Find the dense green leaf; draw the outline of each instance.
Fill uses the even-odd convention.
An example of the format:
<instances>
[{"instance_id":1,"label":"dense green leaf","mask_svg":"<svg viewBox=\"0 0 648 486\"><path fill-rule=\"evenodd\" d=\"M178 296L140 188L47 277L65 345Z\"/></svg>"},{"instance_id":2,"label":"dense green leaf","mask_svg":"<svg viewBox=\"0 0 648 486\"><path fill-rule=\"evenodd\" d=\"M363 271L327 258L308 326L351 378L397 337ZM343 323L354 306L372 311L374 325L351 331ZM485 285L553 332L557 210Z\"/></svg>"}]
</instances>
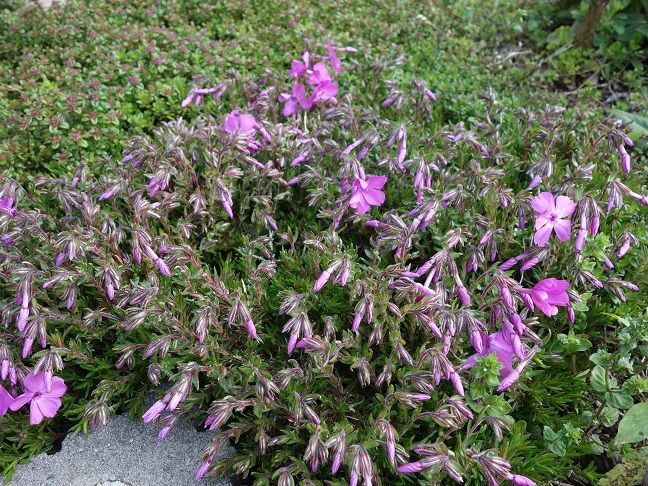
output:
<instances>
[{"instance_id":1,"label":"dense green leaf","mask_svg":"<svg viewBox=\"0 0 648 486\"><path fill-rule=\"evenodd\" d=\"M624 444L641 442L648 439L648 402L643 402L632 406L625 414L619 423L618 432L615 438L615 444Z\"/></svg>"}]
</instances>

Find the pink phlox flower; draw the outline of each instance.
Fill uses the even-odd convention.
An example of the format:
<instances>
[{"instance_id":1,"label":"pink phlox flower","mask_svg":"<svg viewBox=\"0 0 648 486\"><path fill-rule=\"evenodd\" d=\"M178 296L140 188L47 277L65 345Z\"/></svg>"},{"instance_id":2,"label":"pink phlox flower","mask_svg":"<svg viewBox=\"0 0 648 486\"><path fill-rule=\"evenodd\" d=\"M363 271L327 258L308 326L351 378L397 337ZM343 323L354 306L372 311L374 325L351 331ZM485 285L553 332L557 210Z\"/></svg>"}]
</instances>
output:
<instances>
[{"instance_id":1,"label":"pink phlox flower","mask_svg":"<svg viewBox=\"0 0 648 486\"><path fill-rule=\"evenodd\" d=\"M3 198L0 198L0 212L2 212L8 215L13 217L14 216L16 211L15 207L13 207L15 201L13 197L7 197Z\"/></svg>"},{"instance_id":2,"label":"pink phlox flower","mask_svg":"<svg viewBox=\"0 0 648 486\"><path fill-rule=\"evenodd\" d=\"M526 367L533 358L536 351L529 352L524 360L520 361L518 365L507 375L503 379L497 389L497 391L504 391L510 387L519 380L521 374Z\"/></svg>"},{"instance_id":3,"label":"pink phlox flower","mask_svg":"<svg viewBox=\"0 0 648 486\"><path fill-rule=\"evenodd\" d=\"M630 157L623 144L619 144L617 147L621 160L621 165L622 169L625 174L629 174L631 170L631 161Z\"/></svg>"},{"instance_id":4,"label":"pink phlox flower","mask_svg":"<svg viewBox=\"0 0 648 486\"><path fill-rule=\"evenodd\" d=\"M339 58L337 56L335 48L333 45L331 40L329 39L327 42L328 58L334 71L338 73L343 73L344 69Z\"/></svg>"},{"instance_id":5,"label":"pink phlox flower","mask_svg":"<svg viewBox=\"0 0 648 486\"><path fill-rule=\"evenodd\" d=\"M537 187L542 181L542 180L541 176L536 174L536 175L533 176L532 180L529 185L528 184L527 190L531 190Z\"/></svg>"},{"instance_id":6,"label":"pink phlox flower","mask_svg":"<svg viewBox=\"0 0 648 486\"><path fill-rule=\"evenodd\" d=\"M201 104L202 102L202 95L195 94L195 90L191 90L181 104L182 108L186 108L187 107L191 104L195 104L197 106Z\"/></svg>"},{"instance_id":7,"label":"pink phlox flower","mask_svg":"<svg viewBox=\"0 0 648 486\"><path fill-rule=\"evenodd\" d=\"M279 96L279 100L284 103L283 114L287 117L298 114L301 109L305 110L310 109L313 105L313 101L306 94L306 87L301 83L294 83L292 86L292 93L290 94L283 93Z\"/></svg>"},{"instance_id":8,"label":"pink phlox flower","mask_svg":"<svg viewBox=\"0 0 648 486\"><path fill-rule=\"evenodd\" d=\"M259 146L258 142L254 140L257 130L260 126L252 114L241 113L236 109L226 116L222 129L224 132L232 134L237 134L248 141L248 150L253 151L257 150Z\"/></svg>"},{"instance_id":9,"label":"pink phlox flower","mask_svg":"<svg viewBox=\"0 0 648 486\"><path fill-rule=\"evenodd\" d=\"M45 373L36 373L32 372L26 376L23 383L24 387L24 393L15 398L9 407L14 412L30 401L30 424L35 425L41 423L44 418L50 418L54 417L61 406L61 398L65 393L67 389L62 378L56 377L52 377L51 391L46 391Z\"/></svg>"},{"instance_id":10,"label":"pink phlox flower","mask_svg":"<svg viewBox=\"0 0 648 486\"><path fill-rule=\"evenodd\" d=\"M203 477L209 469L211 466L211 462L207 461L204 461L196 472L195 475L195 480L197 481L203 478Z\"/></svg>"},{"instance_id":11,"label":"pink phlox flower","mask_svg":"<svg viewBox=\"0 0 648 486\"><path fill-rule=\"evenodd\" d=\"M317 86L314 91L311 99L312 103L323 102L329 102L333 104L337 104L336 96L338 92L338 85L331 81L324 81Z\"/></svg>"},{"instance_id":12,"label":"pink phlox flower","mask_svg":"<svg viewBox=\"0 0 648 486\"><path fill-rule=\"evenodd\" d=\"M155 421L167 407L168 400L165 396L164 398L157 401L145 412L142 416L144 423L149 423Z\"/></svg>"},{"instance_id":13,"label":"pink phlox flower","mask_svg":"<svg viewBox=\"0 0 648 486\"><path fill-rule=\"evenodd\" d=\"M0 385L0 416L5 415L13 401L13 397L5 390L5 388Z\"/></svg>"},{"instance_id":14,"label":"pink phlox flower","mask_svg":"<svg viewBox=\"0 0 648 486\"><path fill-rule=\"evenodd\" d=\"M528 478L524 476L515 474L510 474L506 476L506 479L512 483L516 486L537 486L535 482Z\"/></svg>"},{"instance_id":15,"label":"pink phlox flower","mask_svg":"<svg viewBox=\"0 0 648 486\"><path fill-rule=\"evenodd\" d=\"M500 373L502 380L496 391L503 391L507 389L517 381L520 377L522 372L534 356L534 351L529 352L517 366L513 369L513 360L516 355L524 354L524 351L516 333L508 332L504 329L488 336L488 340L481 352L476 353L468 358L462 368L466 369L470 368L476 364L476 358L482 356L486 356L494 353L502 366ZM516 347L521 347L516 351Z\"/></svg>"},{"instance_id":16,"label":"pink phlox flower","mask_svg":"<svg viewBox=\"0 0 648 486\"><path fill-rule=\"evenodd\" d=\"M379 206L383 204L385 200L385 195L381 190L387 182L387 176L368 176L366 179L356 178L352 185L351 192L351 197L348 204L353 208L357 210L358 214L365 214L370 208L370 206Z\"/></svg>"},{"instance_id":17,"label":"pink phlox flower","mask_svg":"<svg viewBox=\"0 0 648 486\"><path fill-rule=\"evenodd\" d=\"M494 353L501 364L500 375L503 377L507 376L513 370L513 358L515 355L512 339L503 331L498 331L488 336L486 343L480 352L474 354L468 358L464 366L467 369L475 365L477 357L487 356Z\"/></svg>"},{"instance_id":18,"label":"pink phlox flower","mask_svg":"<svg viewBox=\"0 0 648 486\"><path fill-rule=\"evenodd\" d=\"M322 102L326 102L337 103L335 97L338 91L338 86L332 79L328 71L326 66L322 61L313 66L313 70L308 78L308 83L315 88L311 100L313 103Z\"/></svg>"},{"instance_id":19,"label":"pink phlox flower","mask_svg":"<svg viewBox=\"0 0 648 486\"><path fill-rule=\"evenodd\" d=\"M569 285L568 281L564 280L559 280L555 278L544 279L535 284L531 290L522 290L529 293L535 307L539 308L544 314L550 317L558 314L558 307L566 307L569 303L569 298L566 291Z\"/></svg>"},{"instance_id":20,"label":"pink phlox flower","mask_svg":"<svg viewBox=\"0 0 648 486\"><path fill-rule=\"evenodd\" d=\"M648 195L642 195L637 193L633 191L628 191L628 196L638 201L644 206L648 206Z\"/></svg>"},{"instance_id":21,"label":"pink phlox flower","mask_svg":"<svg viewBox=\"0 0 648 486\"><path fill-rule=\"evenodd\" d=\"M17 376L16 369L13 364L10 360L5 358L0 364L0 379L6 379L8 378L11 385L14 387L17 381Z\"/></svg>"},{"instance_id":22,"label":"pink phlox flower","mask_svg":"<svg viewBox=\"0 0 648 486\"><path fill-rule=\"evenodd\" d=\"M314 65L311 73L308 79L308 83L313 86L317 86L324 82L329 81L333 81L324 62L319 62Z\"/></svg>"},{"instance_id":23,"label":"pink phlox flower","mask_svg":"<svg viewBox=\"0 0 648 486\"><path fill-rule=\"evenodd\" d=\"M569 197L563 196L554 197L550 192L542 192L531 200L531 205L536 215L534 243L541 247L546 246L554 230L559 240L563 242L570 240L571 225L571 221L567 218L572 215L576 208L575 204Z\"/></svg>"},{"instance_id":24,"label":"pink phlox flower","mask_svg":"<svg viewBox=\"0 0 648 486\"><path fill-rule=\"evenodd\" d=\"M190 91L185 99L182 101L181 105L184 109L191 104L195 104L197 106L201 104L203 100L204 96L211 96L215 99L219 99L225 92L227 88L227 86L223 84L215 87L209 88L195 88Z\"/></svg>"},{"instance_id":25,"label":"pink phlox flower","mask_svg":"<svg viewBox=\"0 0 648 486\"><path fill-rule=\"evenodd\" d=\"M289 72L289 76L297 78L306 74L310 66L310 55L308 51L305 51L302 56L303 62L294 59L291 63L291 68Z\"/></svg>"},{"instance_id":26,"label":"pink phlox flower","mask_svg":"<svg viewBox=\"0 0 648 486\"><path fill-rule=\"evenodd\" d=\"M421 460L408 463L404 464L400 466L396 469L398 473L405 474L414 474L422 471L429 467L423 460Z\"/></svg>"},{"instance_id":27,"label":"pink phlox flower","mask_svg":"<svg viewBox=\"0 0 648 486\"><path fill-rule=\"evenodd\" d=\"M243 136L250 138L254 137L256 135L256 131L258 124L254 116L245 113L241 113L237 110L234 110L226 116L222 129L228 133L238 133Z\"/></svg>"}]
</instances>

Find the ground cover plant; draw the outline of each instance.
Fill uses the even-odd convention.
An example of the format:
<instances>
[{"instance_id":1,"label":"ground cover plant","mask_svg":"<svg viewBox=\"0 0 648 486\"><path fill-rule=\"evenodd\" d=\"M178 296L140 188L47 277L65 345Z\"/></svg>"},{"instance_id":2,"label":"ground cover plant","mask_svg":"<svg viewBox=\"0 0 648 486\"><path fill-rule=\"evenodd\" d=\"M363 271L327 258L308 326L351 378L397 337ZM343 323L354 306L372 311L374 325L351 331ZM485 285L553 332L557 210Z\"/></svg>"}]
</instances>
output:
<instances>
[{"instance_id":1,"label":"ground cover plant","mask_svg":"<svg viewBox=\"0 0 648 486\"><path fill-rule=\"evenodd\" d=\"M262 75L265 69L284 69L286 53L296 53L334 32L340 42L350 42L373 59L398 59L399 69L392 73L398 82L422 74L439 89L454 93L444 107L445 114L456 122L474 116L483 105L476 94L490 85L497 90L500 101L522 106L530 99L552 97L551 93L538 89L538 82L526 82L533 70L510 65L505 76L493 75L487 67L498 45L517 42L510 23L523 28L523 9L510 4L497 15L469 3L449 9L442 5L416 9L419 15L411 16L405 4L352 1L343 8L319 2L222 2L215 4L187 0L126 2L117 0L95 3L73 0L44 12L33 3L20 0L4 0L0 7L0 167L7 176L23 178L41 172L69 175L79 163L119 156L129 135L149 134L163 122L177 118L194 119L199 110L183 110L176 100L183 99L194 76L207 83L225 80L230 75ZM483 24L476 25L475 16L484 18ZM355 82L352 74L346 82Z\"/></svg>"},{"instance_id":2,"label":"ground cover plant","mask_svg":"<svg viewBox=\"0 0 648 486\"><path fill-rule=\"evenodd\" d=\"M0 259L3 330L0 336L0 414L3 468L10 470L18 460L46 447L69 429L88 430L103 425L110 414L127 409L147 422L160 422L160 439L173 440L173 424L185 413L215 432L213 443L196 462L196 477L233 472L258 484L400 484L445 483L530 485L556 479L572 484L594 484L618 462L620 468L645 454L648 333L646 314L646 164L639 134L616 119L545 104L521 107L491 88L455 96L444 74L412 76L401 51L375 55L358 42L321 36L272 53L272 64L258 71L208 76L187 64L187 77L146 127L119 128L124 150L109 144L96 149L100 158L53 165L37 163L38 171L3 174L0 190ZM186 5L184 21L204 25L215 11ZM225 442L235 443L237 454L217 463L214 456ZM144 398L152 389L160 399L145 410ZM37 147L27 159L46 157Z\"/></svg>"}]
</instances>

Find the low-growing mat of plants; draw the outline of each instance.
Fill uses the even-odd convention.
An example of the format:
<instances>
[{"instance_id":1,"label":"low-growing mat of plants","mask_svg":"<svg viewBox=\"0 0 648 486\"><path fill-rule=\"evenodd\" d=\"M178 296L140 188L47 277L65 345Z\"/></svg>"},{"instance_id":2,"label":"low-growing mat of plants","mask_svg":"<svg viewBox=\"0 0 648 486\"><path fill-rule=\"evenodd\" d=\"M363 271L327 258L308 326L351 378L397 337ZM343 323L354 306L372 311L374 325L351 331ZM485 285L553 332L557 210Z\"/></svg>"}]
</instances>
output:
<instances>
[{"instance_id":1,"label":"low-growing mat of plants","mask_svg":"<svg viewBox=\"0 0 648 486\"><path fill-rule=\"evenodd\" d=\"M173 426L182 415L190 418L215 439L196 461L196 478L234 474L254 485L501 484L640 485L648 472L648 299L646 110L645 40L624 16L641 2L611 2L591 49L572 48L570 23L586 14L587 1L553 18L547 5L506 1L293 2L289 1L68 1L44 11L32 2L0 0L0 471L8 476L35 453L54 452L68 433L90 433L119 412L158 426L160 440L174 440ZM216 461L216 454L228 443L237 453ZM158 399L151 407L143 405L152 392Z\"/></svg>"}]
</instances>

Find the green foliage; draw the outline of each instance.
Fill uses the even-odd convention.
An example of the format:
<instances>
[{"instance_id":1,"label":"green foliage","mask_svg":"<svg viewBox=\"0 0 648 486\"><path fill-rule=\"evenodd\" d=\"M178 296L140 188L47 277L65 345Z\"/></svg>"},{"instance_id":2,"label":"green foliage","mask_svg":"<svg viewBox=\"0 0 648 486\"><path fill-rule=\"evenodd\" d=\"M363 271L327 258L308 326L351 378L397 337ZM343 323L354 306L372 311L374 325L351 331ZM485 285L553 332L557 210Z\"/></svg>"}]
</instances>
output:
<instances>
[{"instance_id":1,"label":"green foliage","mask_svg":"<svg viewBox=\"0 0 648 486\"><path fill-rule=\"evenodd\" d=\"M642 442L648 438L648 402L644 402L638 404L632 405L619 423L618 433L615 439L615 443L620 445L624 444Z\"/></svg>"},{"instance_id":2,"label":"green foliage","mask_svg":"<svg viewBox=\"0 0 648 486\"><path fill-rule=\"evenodd\" d=\"M468 221L474 234L453 255L464 269L469 247L486 227L506 229L498 238L498 250L505 259L520 254L531 233L510 223L518 216L497 204L502 184L519 193L528 185L527 167L546 158L555 163L555 180L580 180L577 170L588 161L602 169L573 191L575 200L603 188L617 163L599 102L608 93L589 78L598 73L610 80L621 62L630 66L618 82L632 91L611 114L632 124L634 174L624 181L645 193L645 117L641 116L645 41L642 24L627 16L639 3L615 1L596 40L600 54L568 49L571 23L583 14L583 4L552 17L542 4L530 9L511 1L494 8L486 2L371 2L195 1L68 1L64 8L45 12L17 1L0 2L0 167L3 177L20 181L21 204L38 220L2 271L0 295L7 317L15 308L15 289L23 272L33 272L38 305L53 309L47 321L48 347L23 360L30 367L55 353L66 362L60 373L70 388L56 419L31 428L24 413L0 417L0 470L11 471L17 463L53 447L69 430L86 432L111 413L127 412L139 420L144 410L144 397L160 383L177 383L189 375L189 392L181 412L203 421L220 401L234 397L242 402L223 427L239 452L213 469L250 475L258 484L274 484L285 466L293 478L318 484L328 480L323 473L310 473L303 460L306 446L318 430L326 441L345 430L348 443L363 444L385 481L400 484L439 481L440 471L415 478L396 474L384 455L384 439L375 423L389 418L396 426L403 458L421 443L440 441L457 464L473 464L460 454L465 450L498 452L518 472L540 481L571 477L592 485L599 479L591 458L621 453L625 464L634 465L633 432L647 396L648 320L646 313L646 212L633 202L615 211L577 257L564 245L550 260L514 277L528 285L549 274L570 279L583 270L607 284L611 276L639 284L640 292L618 294L578 282L573 288L575 321L529 317L540 347L516 387L497 393L502 365L494 354L477 358L466 379L466 402L476 419L448 425L458 413L446 404L457 395L446 381L435 387L426 403L408 404L401 394L417 369L400 366L383 385L375 379L400 360L393 346L398 342L416 356L437 347L414 316L418 303L403 299L398 316L390 310L391 294L383 283L394 276L390 248L373 246L377 232L345 220L336 238L328 230L329 211L339 196L334 153L362 134L361 129L347 130L317 114L302 123L330 145L311 173L314 183L286 188L276 174L261 184L247 172L241 179L227 175L225 167L242 165L239 151L205 135L232 109L244 109L264 82L283 83L281 75L304 48L319 51L328 37L361 50L340 81L341 91L368 112L353 115L383 132L388 124L407 123L411 155L430 162L449 150L442 131L461 129L499 149L502 157L485 162L468 146L455 149L432 187L440 197L456 181L443 171L471 178L469 210L450 208L413 242L411 261L414 267L444 246L447 233ZM68 191L69 178L82 164L86 167L80 191L94 201L110 181L126 181L139 192L158 167L130 171L117 163L124 153L146 148L174 174L173 198L165 199L161 218L136 215L131 192L101 203L101 221ZM158 276L151 261L135 267L130 254L134 231L145 228L159 248L167 246L178 273L168 279ZM326 340L322 350L285 355L285 322L301 312ZM42 285L57 274L52 260L60 248L59 236L81 242L87 254L58 288L45 292ZM342 256L353 268L349 286L326 285L319 294L311 292L315 277ZM233 296L246 303L261 327L263 342L248 341L240 323L227 322ZM221 100L181 109L180 102L192 88L228 81L232 86ZM387 189L387 211L410 210L413 191L406 175ZM118 305L109 303L100 284L106 264L118 269L122 279ZM361 337L349 329L359 301L371 297L376 328L363 324ZM623 231L631 231L640 243L610 271L604 261L618 249ZM427 108L409 89L415 76L432 86L442 102ZM237 202L237 218L226 219L214 181L226 184ZM392 88L405 91L407 109L378 108ZM206 210L196 218L191 209L195 180L201 181ZM79 288L76 307L69 313L60 305L71 282ZM459 337L449 357L459 363L472 353L466 341ZM267 398L267 381L287 378L276 403ZM151 291L141 319L126 302ZM274 146L273 160L293 158L295 147L287 143ZM300 295L299 311L285 317L278 314L283 302ZM508 49L530 39L529 53L505 62ZM202 311L211 316L205 343L195 338ZM483 475L472 465L464 471L468 484L483 484ZM320 430L304 417L310 403L321 416ZM264 217L274 215L281 238L271 238ZM282 121L276 107L259 110L266 120ZM483 195L474 191L494 174L496 180ZM480 294L488 282L470 279L471 290ZM193 164L169 154L196 154ZM485 307L474 306L475 315L487 322ZM0 339L19 346L8 330ZM496 299L487 292L479 299L490 304ZM286 179L300 173L286 167ZM363 117L378 109L382 118ZM21 262L38 262L25 271ZM564 113L547 106L566 105ZM72 196L74 209L64 208Z\"/></svg>"},{"instance_id":3,"label":"green foliage","mask_svg":"<svg viewBox=\"0 0 648 486\"><path fill-rule=\"evenodd\" d=\"M578 99L578 103L588 103L612 107L613 115L633 124L634 138L646 134L642 129L642 117L648 108L645 88L646 62L648 55L648 4L643 0L614 0L610 2L596 31L593 49L577 49L572 46L575 27L585 14L590 2L586 0L558 0L551 2L535 2L526 15L525 32L533 43L544 51L543 55L529 62L529 73L541 82L551 82L556 89ZM533 69L539 58L542 65L542 70Z\"/></svg>"}]
</instances>

